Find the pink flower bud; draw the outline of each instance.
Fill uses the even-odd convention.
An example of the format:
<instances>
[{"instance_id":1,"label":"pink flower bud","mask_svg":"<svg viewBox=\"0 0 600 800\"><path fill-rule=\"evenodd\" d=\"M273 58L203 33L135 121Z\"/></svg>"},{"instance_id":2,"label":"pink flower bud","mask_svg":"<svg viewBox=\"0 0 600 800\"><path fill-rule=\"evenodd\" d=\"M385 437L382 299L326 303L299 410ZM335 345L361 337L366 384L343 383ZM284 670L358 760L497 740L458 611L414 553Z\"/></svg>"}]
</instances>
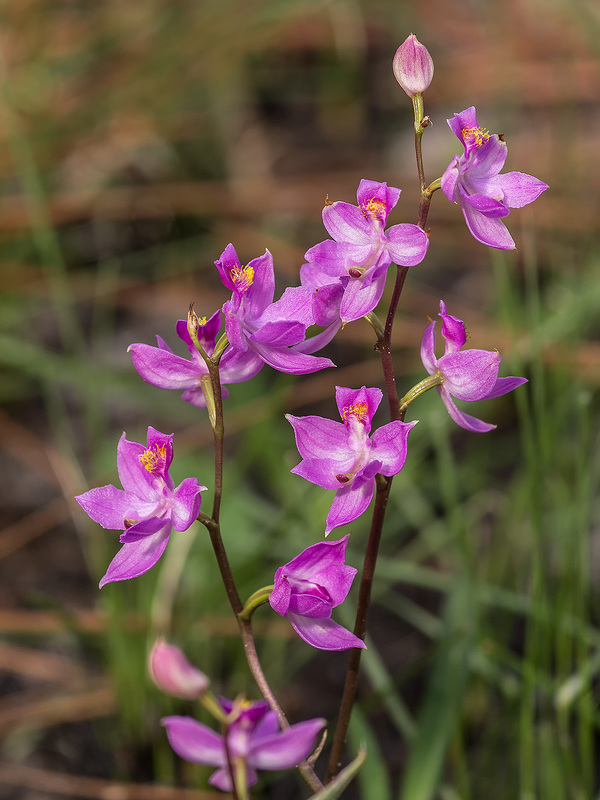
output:
<instances>
[{"instance_id":1,"label":"pink flower bud","mask_svg":"<svg viewBox=\"0 0 600 800\"><path fill-rule=\"evenodd\" d=\"M169 694L187 699L196 699L206 691L210 682L208 677L202 672L191 665L179 648L168 644L162 639L157 639L151 651L148 664L150 676L159 688Z\"/></svg>"},{"instance_id":2,"label":"pink flower bud","mask_svg":"<svg viewBox=\"0 0 600 800\"><path fill-rule=\"evenodd\" d=\"M410 34L398 49L393 60L393 71L397 81L404 91L410 96L424 92L429 86L433 77L434 67L433 61L426 47L420 43L414 34Z\"/></svg>"}]
</instances>

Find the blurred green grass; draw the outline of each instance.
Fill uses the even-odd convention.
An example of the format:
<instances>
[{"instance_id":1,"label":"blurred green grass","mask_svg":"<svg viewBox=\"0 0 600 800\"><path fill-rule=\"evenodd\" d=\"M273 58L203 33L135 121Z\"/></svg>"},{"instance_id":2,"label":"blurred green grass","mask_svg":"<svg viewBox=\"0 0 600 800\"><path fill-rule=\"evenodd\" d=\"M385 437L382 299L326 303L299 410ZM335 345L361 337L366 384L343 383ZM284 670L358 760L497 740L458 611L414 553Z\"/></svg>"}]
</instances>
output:
<instances>
[{"instance_id":1,"label":"blurred green grass","mask_svg":"<svg viewBox=\"0 0 600 800\"><path fill-rule=\"evenodd\" d=\"M71 497L91 486L116 481L114 454L120 432L143 441L147 424L175 434L174 479L192 474L211 485L210 431L202 413L143 383L132 368L125 347L160 335L174 345L174 323L194 300L199 313L211 312L227 299L212 264L230 240L246 260L268 248L274 253L279 289L296 282L304 250L324 237L320 216L324 196L352 201L360 177L376 178L404 188L394 223L415 217L416 207L409 105L392 78L390 63L396 47L412 29L433 53L437 74L425 100L435 124L424 140L427 176L440 175L456 148L443 120L467 105L476 104L483 125L506 133L510 168L533 173L552 187L533 207L512 213L508 223L519 245L517 254L489 253L469 238L457 209L435 196L429 221L433 232L428 260L410 274L396 330L397 376L406 388L421 377L417 350L424 325L442 298L468 325L471 346L501 349L504 374L528 375L528 387L475 411L500 427L482 438L454 429L436 395L419 402L408 463L394 486L380 563L360 707L350 732L351 754L366 739L369 758L350 794L407 800L489 798L589 800L598 790L597 760L598 586L598 282L598 18L593 4L514 0L507 5L436 0L424 8L384 2L244 2L53 3L13 1L3 5L0 179L0 391L7 531L62 495L72 504L74 525L42 528L37 543L2 558L3 605L59 609L74 658L110 673L118 711L113 723L100 726L107 746L119 751L107 776L205 785L207 770L177 763L166 746L158 718L179 706L147 685L145 653L156 632L168 633L228 695L253 691L203 529L175 538L159 568L131 583L93 590L117 543L81 516ZM251 383L231 388L223 531L243 597L271 580L275 568L321 535L329 497L288 473L298 457L283 412L334 414L333 386L380 382L368 326L356 323L345 330L329 351L339 369L298 382L265 371ZM345 655L311 653L265 610L258 613L259 650L292 718L334 716ZM41 755L36 739L11 734L3 742L1 755L78 774L95 766ZM81 554L91 577L67 591L53 536ZM109 622L101 634L82 633L69 619L82 606L102 609ZM304 796L292 778L276 785L266 776L260 786L272 797ZM368 523L352 525L351 562L359 565ZM45 649L64 645L24 630L7 638ZM36 449L39 462L49 461L41 491L36 491ZM41 562L19 579L17 564Z\"/></svg>"}]
</instances>

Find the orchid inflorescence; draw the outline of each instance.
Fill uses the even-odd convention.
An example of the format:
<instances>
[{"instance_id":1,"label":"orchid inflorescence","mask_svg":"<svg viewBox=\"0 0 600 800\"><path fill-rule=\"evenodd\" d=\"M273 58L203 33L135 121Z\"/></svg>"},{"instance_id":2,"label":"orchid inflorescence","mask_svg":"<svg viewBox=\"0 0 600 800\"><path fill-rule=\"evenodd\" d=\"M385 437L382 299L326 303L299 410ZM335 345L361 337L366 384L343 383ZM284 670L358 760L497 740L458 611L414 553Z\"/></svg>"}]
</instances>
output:
<instances>
[{"instance_id":1,"label":"orchid inflorescence","mask_svg":"<svg viewBox=\"0 0 600 800\"><path fill-rule=\"evenodd\" d=\"M461 411L454 400L470 402L498 397L527 382L523 377L498 377L501 359L499 352L464 348L468 338L464 322L449 313L440 300L441 335L445 343L444 353L436 357L436 321L426 325L420 353L427 377L398 399L390 346L392 324L408 268L421 264L431 241L425 225L432 196L438 189L462 210L468 229L476 240L491 247L508 250L516 247L503 221L511 211L534 201L548 185L521 172L500 173L508 154L505 139L479 127L474 106L454 115L447 123L464 148L437 180L425 185L420 142L429 121L423 112L423 94L433 79L433 59L412 33L397 51L393 64L395 78L414 104L417 163L421 185L418 222L386 225L402 191L383 182L360 180L356 203L326 201L322 219L329 238L307 249L298 286L289 287L274 301L275 275L270 251L244 262L230 243L215 262L222 282L232 297L208 319L199 319L193 311L176 323L176 334L187 346L188 356L179 356L158 336L158 347L136 342L129 347L136 370L145 381L161 389L183 390L182 399L200 408L207 407L217 450L213 516L200 513L202 485L191 476L175 487L169 471L173 457L173 437L148 427L146 445L128 441L123 433L117 449L117 465L122 489L109 485L87 491L76 500L96 523L120 532L121 545L99 585L138 577L153 567L165 551L173 530L184 533L198 518L209 531L230 603L237 618L250 669L264 698L258 701L213 697L208 677L191 665L179 649L159 639L150 654L149 671L160 689L182 698L199 700L220 726L220 733L188 716L170 716L163 720L171 747L184 759L216 767L209 783L241 800L246 797L260 770L278 770L296 766L315 793L323 787L309 755L326 723L322 718L290 725L264 676L252 635L252 613L265 603L288 621L304 643L325 651L352 650L348 677L356 677L364 642L371 585L392 477L401 471L407 458L409 434L417 421L403 421L409 405L428 389L436 388L454 423L469 431L483 433L496 427ZM224 546L218 512L222 493L223 401L228 395L226 385L251 380L264 366L298 376L335 366L329 358L316 355L349 323L365 317L376 333L391 421L372 429L372 423L384 395L379 387L336 387L337 420L287 414L301 459L291 472L335 494L322 529L325 537L335 528L357 521L375 501L353 632L332 619L333 610L345 601L358 570L345 562L349 537L313 542L275 571L273 584L257 590L244 605L239 598ZM335 783L357 682L347 679L326 781ZM397 265L395 286L384 325L376 315L391 265Z\"/></svg>"}]
</instances>

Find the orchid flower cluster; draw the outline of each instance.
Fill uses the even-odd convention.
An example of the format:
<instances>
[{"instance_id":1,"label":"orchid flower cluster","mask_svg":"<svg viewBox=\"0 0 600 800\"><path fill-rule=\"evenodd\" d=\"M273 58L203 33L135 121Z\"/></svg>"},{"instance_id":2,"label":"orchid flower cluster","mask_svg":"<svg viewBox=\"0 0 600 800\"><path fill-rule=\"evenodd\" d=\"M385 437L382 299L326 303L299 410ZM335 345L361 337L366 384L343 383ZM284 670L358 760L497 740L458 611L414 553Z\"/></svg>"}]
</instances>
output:
<instances>
[{"instance_id":1,"label":"orchid flower cluster","mask_svg":"<svg viewBox=\"0 0 600 800\"><path fill-rule=\"evenodd\" d=\"M148 427L146 444L127 441L124 433L117 447L117 466L122 489L109 485L87 491L76 499L87 514L104 528L120 531L120 547L99 585L136 578L151 569L163 554L173 531L183 533L198 519L207 529L261 700L217 698L210 692L210 679L190 664L180 650L160 639L150 654L150 674L163 691L191 700L199 700L217 722L220 733L188 716L170 716L163 720L171 747L183 759L215 767L210 784L243 800L257 780L257 770L281 770L297 765L310 788L318 795L324 782L333 784L328 797L338 796L344 785L338 774L363 650L372 582L392 479L402 470L408 456L409 436L417 421L404 421L409 405L434 387L455 424L471 432L484 433L496 427L464 412L456 403L491 399L512 391L527 381L521 377L498 377L502 358L498 352L466 348L466 323L449 313L443 300L438 307L445 352L436 356L436 321L428 322L420 350L426 377L399 398L390 343L394 318L408 269L420 265L427 253L431 237L425 226L432 197L438 189L462 210L470 234L484 245L509 251L516 246L503 221L511 211L534 201L548 185L521 172L501 173L508 153L504 138L479 126L474 106L454 115L447 123L463 147L436 181L425 183L420 140L429 124L422 98L433 77L433 62L426 48L411 33L392 60L395 77L413 103L417 165L421 186L417 223L387 224L402 190L376 180L360 180L355 203L326 201L322 219L329 238L307 249L298 286L288 287L276 301L273 257L269 251L246 262L229 243L214 264L231 298L208 318L198 319L193 309L175 325L177 336L186 344L187 356L179 355L159 336L156 346L137 342L128 348L141 379L158 388L181 391L183 401L207 410L217 450L213 513L201 512L201 494L207 487L191 476L176 487L169 471L173 457L173 437ZM385 393L378 387L336 387L337 419L287 414L301 460L291 472L333 494L321 535L358 520L373 505L372 522L366 547L354 631L348 630L334 620L334 609L345 601L358 570L345 562L349 535L313 542L275 571L272 584L259 589L244 603L240 598L228 560L219 512L222 497L223 423L227 385L251 380L265 367L300 376L335 366L327 356L317 355L347 323L365 319L375 331L390 419L386 424L373 425ZM350 650L349 668L326 777L319 778L314 765L323 743L312 753L327 722L321 718L290 724L269 685L253 640L252 614L265 603L290 624L306 645L326 651ZM376 315L392 265L396 265L394 290L383 323Z\"/></svg>"}]
</instances>

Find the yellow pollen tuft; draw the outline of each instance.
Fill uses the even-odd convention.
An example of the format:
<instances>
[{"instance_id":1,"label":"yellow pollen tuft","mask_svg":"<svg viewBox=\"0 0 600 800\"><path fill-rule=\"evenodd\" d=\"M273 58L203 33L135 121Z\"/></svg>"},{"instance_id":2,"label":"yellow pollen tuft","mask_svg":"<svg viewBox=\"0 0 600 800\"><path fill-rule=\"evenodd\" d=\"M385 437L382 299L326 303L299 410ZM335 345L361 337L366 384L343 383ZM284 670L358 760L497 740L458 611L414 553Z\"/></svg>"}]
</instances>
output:
<instances>
[{"instance_id":1,"label":"yellow pollen tuft","mask_svg":"<svg viewBox=\"0 0 600 800\"><path fill-rule=\"evenodd\" d=\"M488 142L490 134L488 130L477 127L472 127L470 128L463 128L461 133L464 140L474 141L477 148Z\"/></svg>"},{"instance_id":2,"label":"yellow pollen tuft","mask_svg":"<svg viewBox=\"0 0 600 800\"><path fill-rule=\"evenodd\" d=\"M238 267L234 267L229 270L229 273L234 284L238 291L243 292L247 291L253 283L255 271L253 267L249 266L242 266Z\"/></svg>"},{"instance_id":3,"label":"yellow pollen tuft","mask_svg":"<svg viewBox=\"0 0 600 800\"><path fill-rule=\"evenodd\" d=\"M143 466L148 472L153 473L159 472L164 467L166 460L166 446L153 445L155 446L148 448L141 454L138 457Z\"/></svg>"},{"instance_id":4,"label":"yellow pollen tuft","mask_svg":"<svg viewBox=\"0 0 600 800\"><path fill-rule=\"evenodd\" d=\"M198 318L198 322L199 326L205 326L207 323L207 317L205 316Z\"/></svg>"},{"instance_id":5,"label":"yellow pollen tuft","mask_svg":"<svg viewBox=\"0 0 600 800\"><path fill-rule=\"evenodd\" d=\"M378 219L385 215L385 202L375 197L374 197L361 205L361 209L364 216L370 215L374 219Z\"/></svg>"},{"instance_id":6,"label":"yellow pollen tuft","mask_svg":"<svg viewBox=\"0 0 600 800\"><path fill-rule=\"evenodd\" d=\"M358 403L351 406L345 406L342 411L342 417L345 423L349 417L355 417L359 422L363 422L368 415L368 405L363 401L362 403Z\"/></svg>"}]
</instances>

